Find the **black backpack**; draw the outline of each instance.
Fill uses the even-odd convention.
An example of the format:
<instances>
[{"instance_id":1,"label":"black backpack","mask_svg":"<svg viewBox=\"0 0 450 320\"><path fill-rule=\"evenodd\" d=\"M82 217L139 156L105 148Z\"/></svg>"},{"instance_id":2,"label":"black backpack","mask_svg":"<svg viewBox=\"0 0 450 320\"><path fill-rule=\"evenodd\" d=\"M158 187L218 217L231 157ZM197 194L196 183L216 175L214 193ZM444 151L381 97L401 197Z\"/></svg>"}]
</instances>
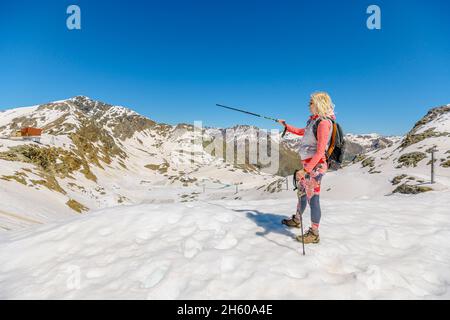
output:
<instances>
[{"instance_id":1,"label":"black backpack","mask_svg":"<svg viewBox=\"0 0 450 320\"><path fill-rule=\"evenodd\" d=\"M345 141L344 133L340 125L332 118L326 118L332 122L332 130L333 130L329 147L325 154L327 162L328 168L335 170L338 170L342 165L345 149L346 144ZM321 120L318 120L314 125L313 130L314 134L317 140L317 130L319 123L320 125Z\"/></svg>"}]
</instances>

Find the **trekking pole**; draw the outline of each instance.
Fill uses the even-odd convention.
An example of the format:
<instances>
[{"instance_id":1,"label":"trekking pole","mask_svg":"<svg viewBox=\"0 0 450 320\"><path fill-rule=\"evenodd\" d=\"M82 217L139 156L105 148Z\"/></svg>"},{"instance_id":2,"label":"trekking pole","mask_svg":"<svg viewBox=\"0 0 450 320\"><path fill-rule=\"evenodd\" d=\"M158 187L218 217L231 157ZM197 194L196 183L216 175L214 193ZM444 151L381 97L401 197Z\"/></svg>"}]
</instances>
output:
<instances>
[{"instance_id":1,"label":"trekking pole","mask_svg":"<svg viewBox=\"0 0 450 320\"><path fill-rule=\"evenodd\" d=\"M278 119L258 114L240 109L223 105L219 104L216 104L216 107L217 106L235 111L251 115L258 117L264 118L265 119L274 121L278 123ZM285 125L285 127L281 137L283 137L285 136L287 129Z\"/></svg>"},{"instance_id":2,"label":"trekking pole","mask_svg":"<svg viewBox=\"0 0 450 320\"><path fill-rule=\"evenodd\" d=\"M302 243L303 254L305 257L305 251L304 238L303 223L302 218L302 214L300 214L301 229Z\"/></svg>"},{"instance_id":3,"label":"trekking pole","mask_svg":"<svg viewBox=\"0 0 450 320\"><path fill-rule=\"evenodd\" d=\"M301 233L302 241L303 255L305 255L304 236L303 225L303 221L302 214L299 210L300 203L298 203L297 208L297 214L298 212L300 217ZM294 188L293 191L298 190L296 175L299 170L295 170L294 174L293 175L293 184ZM300 201L300 196L297 192L298 196L298 200Z\"/></svg>"}]
</instances>

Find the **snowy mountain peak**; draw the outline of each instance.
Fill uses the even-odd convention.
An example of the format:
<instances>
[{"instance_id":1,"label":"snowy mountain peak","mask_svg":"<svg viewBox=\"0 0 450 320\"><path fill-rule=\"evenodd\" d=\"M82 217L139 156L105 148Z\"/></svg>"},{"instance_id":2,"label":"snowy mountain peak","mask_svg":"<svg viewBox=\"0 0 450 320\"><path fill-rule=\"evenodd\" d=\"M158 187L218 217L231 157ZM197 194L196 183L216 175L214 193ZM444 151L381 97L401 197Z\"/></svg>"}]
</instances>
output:
<instances>
[{"instance_id":1,"label":"snowy mountain peak","mask_svg":"<svg viewBox=\"0 0 450 320\"><path fill-rule=\"evenodd\" d=\"M430 109L426 115L420 120L416 123L412 130L416 130L428 124L432 124L438 122L450 121L450 104Z\"/></svg>"},{"instance_id":2,"label":"snowy mountain peak","mask_svg":"<svg viewBox=\"0 0 450 320\"><path fill-rule=\"evenodd\" d=\"M426 139L444 137L450 137L450 105L445 105L439 107L433 108L428 111L426 115L415 124L411 131L410 130L403 140L400 146L403 149L420 142Z\"/></svg>"},{"instance_id":3,"label":"snowy mountain peak","mask_svg":"<svg viewBox=\"0 0 450 320\"><path fill-rule=\"evenodd\" d=\"M80 96L76 96L69 99L67 100L78 101L95 101L89 97L82 95L78 95Z\"/></svg>"}]
</instances>

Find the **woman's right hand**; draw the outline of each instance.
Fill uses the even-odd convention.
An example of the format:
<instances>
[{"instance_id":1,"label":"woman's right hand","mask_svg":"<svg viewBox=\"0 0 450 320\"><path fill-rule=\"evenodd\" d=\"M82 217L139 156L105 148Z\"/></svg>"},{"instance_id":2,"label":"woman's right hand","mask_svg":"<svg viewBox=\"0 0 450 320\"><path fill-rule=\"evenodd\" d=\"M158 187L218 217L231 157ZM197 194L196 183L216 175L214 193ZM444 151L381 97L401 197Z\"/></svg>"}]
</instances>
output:
<instances>
[{"instance_id":1,"label":"woman's right hand","mask_svg":"<svg viewBox=\"0 0 450 320\"><path fill-rule=\"evenodd\" d=\"M286 127L286 122L287 121L281 119L277 120L279 123Z\"/></svg>"},{"instance_id":2,"label":"woman's right hand","mask_svg":"<svg viewBox=\"0 0 450 320\"><path fill-rule=\"evenodd\" d=\"M300 181L305 177L306 173L304 169L301 169L297 171L296 174L296 180L299 181Z\"/></svg>"}]
</instances>

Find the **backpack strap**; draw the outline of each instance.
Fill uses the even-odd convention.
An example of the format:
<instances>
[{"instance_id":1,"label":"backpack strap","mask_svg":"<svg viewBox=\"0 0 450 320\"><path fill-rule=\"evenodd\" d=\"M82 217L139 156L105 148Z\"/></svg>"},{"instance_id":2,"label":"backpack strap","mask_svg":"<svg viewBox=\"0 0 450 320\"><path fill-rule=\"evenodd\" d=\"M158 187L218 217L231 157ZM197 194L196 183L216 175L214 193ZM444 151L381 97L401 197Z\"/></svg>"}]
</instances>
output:
<instances>
[{"instance_id":1,"label":"backpack strap","mask_svg":"<svg viewBox=\"0 0 450 320\"><path fill-rule=\"evenodd\" d=\"M314 124L313 128L313 132L316 139L317 139L317 133L318 127L323 119L324 121L325 119L318 118ZM334 121L335 122L332 118L328 117L327 116L326 120L330 121L333 126Z\"/></svg>"},{"instance_id":2,"label":"backpack strap","mask_svg":"<svg viewBox=\"0 0 450 320\"><path fill-rule=\"evenodd\" d=\"M335 121L331 120L332 122L332 132L330 144L328 151L326 153L326 158L328 159L330 157L334 150L335 146L337 130L337 125Z\"/></svg>"},{"instance_id":3,"label":"backpack strap","mask_svg":"<svg viewBox=\"0 0 450 320\"><path fill-rule=\"evenodd\" d=\"M335 120L329 117L325 119L330 121L332 125L332 132L330 142L328 149L325 153L325 156L328 163L328 160L335 148L336 139L338 128ZM316 139L317 139L317 131L319 124L323 120L319 118L315 123L313 128L313 132Z\"/></svg>"},{"instance_id":4,"label":"backpack strap","mask_svg":"<svg viewBox=\"0 0 450 320\"><path fill-rule=\"evenodd\" d=\"M313 126L313 130L314 136L317 140L317 135L318 125L319 125L321 121L320 117L317 121L316 120Z\"/></svg>"}]
</instances>

